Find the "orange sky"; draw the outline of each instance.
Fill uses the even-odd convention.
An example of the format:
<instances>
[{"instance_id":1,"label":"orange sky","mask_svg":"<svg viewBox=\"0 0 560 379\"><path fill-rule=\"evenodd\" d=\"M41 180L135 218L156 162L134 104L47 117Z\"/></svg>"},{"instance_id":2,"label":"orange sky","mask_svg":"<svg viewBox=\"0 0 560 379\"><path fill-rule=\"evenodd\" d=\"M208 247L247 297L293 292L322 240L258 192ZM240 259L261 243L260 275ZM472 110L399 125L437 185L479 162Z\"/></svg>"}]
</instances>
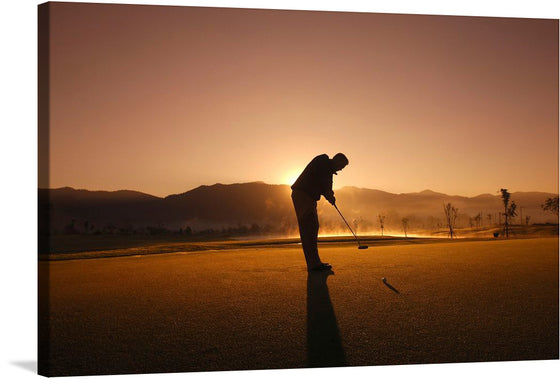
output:
<instances>
[{"instance_id":1,"label":"orange sky","mask_svg":"<svg viewBox=\"0 0 560 379\"><path fill-rule=\"evenodd\" d=\"M95 190L133 189L160 196L183 192L203 184L261 181L285 184L317 154L345 152L351 164L335 178L335 187L351 185L395 192L415 192L426 188L450 194L471 195L494 193L504 187L512 191L558 191L558 20L547 20L312 12L54 3L51 15L50 187L70 186Z\"/></svg>"}]
</instances>

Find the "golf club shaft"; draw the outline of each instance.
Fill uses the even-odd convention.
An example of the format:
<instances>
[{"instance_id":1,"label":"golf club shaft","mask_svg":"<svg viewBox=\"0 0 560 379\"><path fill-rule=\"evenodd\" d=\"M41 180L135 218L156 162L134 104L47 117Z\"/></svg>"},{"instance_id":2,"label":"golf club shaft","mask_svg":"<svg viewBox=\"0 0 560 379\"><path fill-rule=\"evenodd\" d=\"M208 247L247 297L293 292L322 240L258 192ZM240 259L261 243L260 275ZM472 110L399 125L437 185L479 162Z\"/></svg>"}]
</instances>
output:
<instances>
[{"instance_id":1,"label":"golf club shaft","mask_svg":"<svg viewBox=\"0 0 560 379\"><path fill-rule=\"evenodd\" d=\"M359 246L360 244L360 242L358 238L342 214L336 205L335 203L334 205L335 209L336 209L347 226L357 241L358 243Z\"/></svg>"}]
</instances>

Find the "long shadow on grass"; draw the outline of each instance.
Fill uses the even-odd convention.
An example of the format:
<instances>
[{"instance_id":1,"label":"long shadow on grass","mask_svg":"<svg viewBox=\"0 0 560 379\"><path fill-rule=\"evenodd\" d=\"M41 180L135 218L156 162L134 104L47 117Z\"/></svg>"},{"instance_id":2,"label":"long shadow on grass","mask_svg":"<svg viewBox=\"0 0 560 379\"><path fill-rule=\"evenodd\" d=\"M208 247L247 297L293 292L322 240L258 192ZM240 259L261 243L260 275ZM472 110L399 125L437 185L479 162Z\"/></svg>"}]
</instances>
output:
<instances>
[{"instance_id":1,"label":"long shadow on grass","mask_svg":"<svg viewBox=\"0 0 560 379\"><path fill-rule=\"evenodd\" d=\"M333 307L331 301L327 285L327 279L329 275L334 275L333 271L323 271L321 272L309 272L307 282L307 362L309 367L327 367L346 366L347 364Z\"/></svg>"}]
</instances>

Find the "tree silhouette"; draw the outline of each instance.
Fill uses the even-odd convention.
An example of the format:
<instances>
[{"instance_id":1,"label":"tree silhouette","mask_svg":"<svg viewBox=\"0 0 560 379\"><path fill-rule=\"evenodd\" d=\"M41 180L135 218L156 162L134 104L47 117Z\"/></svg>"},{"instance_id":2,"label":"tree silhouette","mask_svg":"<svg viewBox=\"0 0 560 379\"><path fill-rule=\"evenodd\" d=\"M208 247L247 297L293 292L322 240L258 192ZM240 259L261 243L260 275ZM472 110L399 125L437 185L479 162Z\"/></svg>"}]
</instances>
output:
<instances>
[{"instance_id":1,"label":"tree silhouette","mask_svg":"<svg viewBox=\"0 0 560 379\"><path fill-rule=\"evenodd\" d=\"M72 219L70 224L68 224L66 225L64 230L65 234L78 234L78 230L76 228L75 224L76 220L74 219Z\"/></svg>"},{"instance_id":2,"label":"tree silhouette","mask_svg":"<svg viewBox=\"0 0 560 379\"><path fill-rule=\"evenodd\" d=\"M504 231L507 238L509 238L509 231L510 231L509 227L511 218L515 217L517 215L516 210L517 206L513 200L510 205L510 199L511 195L507 189L500 189L503 203L504 205L504 219L505 217L504 226Z\"/></svg>"},{"instance_id":3,"label":"tree silhouette","mask_svg":"<svg viewBox=\"0 0 560 379\"><path fill-rule=\"evenodd\" d=\"M378 219L380 224L381 230L381 236L385 235L384 234L384 223L386 216L382 215L378 215Z\"/></svg>"},{"instance_id":4,"label":"tree silhouette","mask_svg":"<svg viewBox=\"0 0 560 379\"><path fill-rule=\"evenodd\" d=\"M359 227L362 223L362 218L360 217L359 219L354 219L353 221L354 231L357 235Z\"/></svg>"},{"instance_id":5,"label":"tree silhouette","mask_svg":"<svg viewBox=\"0 0 560 379\"><path fill-rule=\"evenodd\" d=\"M553 213L558 216L559 214L559 198L557 195L556 197L552 197L547 199L541 206L543 210L552 212Z\"/></svg>"},{"instance_id":6,"label":"tree silhouette","mask_svg":"<svg viewBox=\"0 0 560 379\"><path fill-rule=\"evenodd\" d=\"M455 234L454 229L455 229L456 221L458 214L458 209L452 206L451 203L447 203L449 204L444 204L444 209L447 225L449 229L449 236L452 240Z\"/></svg>"},{"instance_id":7,"label":"tree silhouette","mask_svg":"<svg viewBox=\"0 0 560 379\"><path fill-rule=\"evenodd\" d=\"M402 219L402 224L405 236L405 238L407 238L407 234L408 228L409 219L405 218Z\"/></svg>"},{"instance_id":8,"label":"tree silhouette","mask_svg":"<svg viewBox=\"0 0 560 379\"><path fill-rule=\"evenodd\" d=\"M480 212L474 217L474 221L477 227L478 228L480 229L482 225L482 213Z\"/></svg>"}]
</instances>

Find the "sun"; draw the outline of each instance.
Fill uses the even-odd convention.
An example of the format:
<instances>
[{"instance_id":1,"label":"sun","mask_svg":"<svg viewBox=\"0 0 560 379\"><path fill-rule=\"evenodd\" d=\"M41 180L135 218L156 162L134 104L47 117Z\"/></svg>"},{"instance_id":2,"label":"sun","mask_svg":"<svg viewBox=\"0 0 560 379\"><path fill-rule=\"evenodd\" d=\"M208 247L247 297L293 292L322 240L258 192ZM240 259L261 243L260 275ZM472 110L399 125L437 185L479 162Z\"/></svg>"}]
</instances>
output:
<instances>
[{"instance_id":1,"label":"sun","mask_svg":"<svg viewBox=\"0 0 560 379\"><path fill-rule=\"evenodd\" d=\"M297 179L301 173L300 170L294 170L296 169L288 171L283 177L282 180L282 184L292 185Z\"/></svg>"}]
</instances>

